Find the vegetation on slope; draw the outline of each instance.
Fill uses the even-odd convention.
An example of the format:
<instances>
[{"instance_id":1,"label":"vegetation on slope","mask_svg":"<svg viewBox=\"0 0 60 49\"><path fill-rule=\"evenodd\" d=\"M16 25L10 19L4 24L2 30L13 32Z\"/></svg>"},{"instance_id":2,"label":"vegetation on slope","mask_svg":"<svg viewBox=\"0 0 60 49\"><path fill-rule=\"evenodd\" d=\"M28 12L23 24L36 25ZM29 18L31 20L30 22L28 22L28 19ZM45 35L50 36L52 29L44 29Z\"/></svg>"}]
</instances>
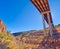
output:
<instances>
[{"instance_id":1,"label":"vegetation on slope","mask_svg":"<svg viewBox=\"0 0 60 49\"><path fill-rule=\"evenodd\" d=\"M11 34L7 33L1 33L0 31L0 49L19 49L19 45L17 45L17 43L15 39Z\"/></svg>"}]
</instances>

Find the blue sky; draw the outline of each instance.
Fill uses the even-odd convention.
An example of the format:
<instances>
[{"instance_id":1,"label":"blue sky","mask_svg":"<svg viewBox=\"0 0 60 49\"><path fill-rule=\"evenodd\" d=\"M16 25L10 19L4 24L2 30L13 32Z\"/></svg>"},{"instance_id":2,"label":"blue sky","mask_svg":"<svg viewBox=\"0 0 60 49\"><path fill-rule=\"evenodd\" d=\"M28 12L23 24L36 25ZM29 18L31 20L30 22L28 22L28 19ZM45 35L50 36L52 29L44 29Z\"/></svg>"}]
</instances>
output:
<instances>
[{"instance_id":1,"label":"blue sky","mask_svg":"<svg viewBox=\"0 0 60 49\"><path fill-rule=\"evenodd\" d=\"M31 0L0 0L0 19L5 23L7 30L13 32L13 33L16 32L26 31L31 30L38 30L43 29L42 20L41 14L39 12L35 7L30 1ZM50 7L51 11L54 24L55 25L56 25L60 24L60 0L56 1L58 0L49 0Z\"/></svg>"}]
</instances>

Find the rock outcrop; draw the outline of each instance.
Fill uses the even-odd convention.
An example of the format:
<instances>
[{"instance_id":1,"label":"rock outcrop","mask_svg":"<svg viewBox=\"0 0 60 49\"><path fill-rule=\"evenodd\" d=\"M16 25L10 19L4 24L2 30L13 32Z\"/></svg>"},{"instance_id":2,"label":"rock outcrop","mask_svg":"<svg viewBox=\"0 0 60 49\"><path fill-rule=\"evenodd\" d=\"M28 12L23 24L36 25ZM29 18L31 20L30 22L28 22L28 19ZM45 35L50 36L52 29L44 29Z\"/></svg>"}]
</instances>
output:
<instances>
[{"instance_id":1,"label":"rock outcrop","mask_svg":"<svg viewBox=\"0 0 60 49\"><path fill-rule=\"evenodd\" d=\"M2 20L0 20L0 32L6 32L6 27L4 23L3 24Z\"/></svg>"}]
</instances>

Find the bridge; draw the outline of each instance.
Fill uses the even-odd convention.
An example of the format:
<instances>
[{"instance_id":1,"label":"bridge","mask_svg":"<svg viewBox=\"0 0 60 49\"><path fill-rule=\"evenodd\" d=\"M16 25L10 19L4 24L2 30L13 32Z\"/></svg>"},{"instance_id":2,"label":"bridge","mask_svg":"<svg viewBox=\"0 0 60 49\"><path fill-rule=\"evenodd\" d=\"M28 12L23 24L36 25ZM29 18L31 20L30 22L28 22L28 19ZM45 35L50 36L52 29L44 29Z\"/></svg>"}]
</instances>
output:
<instances>
[{"instance_id":1,"label":"bridge","mask_svg":"<svg viewBox=\"0 0 60 49\"><path fill-rule=\"evenodd\" d=\"M48 0L31 0L31 1L34 5L37 8L41 15L42 15L43 30L44 29L44 38L43 41L40 43L40 46L38 47L38 49L57 49L56 47L58 46L60 46L60 40L59 39L60 39L60 37L58 36L58 33L54 27L53 20L52 20L52 15L51 15L50 6L49 6ZM49 33L48 34L46 33L46 24L45 23L47 23L49 25ZM60 49L60 47L58 49ZM45 22L45 21L47 21ZM56 44L58 44L56 45ZM59 41L59 42L58 41ZM59 43L59 44L58 43Z\"/></svg>"}]
</instances>

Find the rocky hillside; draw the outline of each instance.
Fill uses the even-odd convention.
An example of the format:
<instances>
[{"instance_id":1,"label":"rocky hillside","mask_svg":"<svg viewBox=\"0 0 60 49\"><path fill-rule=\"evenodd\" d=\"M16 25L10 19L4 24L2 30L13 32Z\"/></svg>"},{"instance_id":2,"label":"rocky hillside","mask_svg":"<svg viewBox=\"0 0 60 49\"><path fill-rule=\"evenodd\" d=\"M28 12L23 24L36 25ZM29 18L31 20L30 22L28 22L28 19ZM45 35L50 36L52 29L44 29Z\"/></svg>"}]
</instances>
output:
<instances>
[{"instance_id":1,"label":"rocky hillside","mask_svg":"<svg viewBox=\"0 0 60 49\"><path fill-rule=\"evenodd\" d=\"M44 39L45 39L44 35L43 30L33 30L29 31L21 32L10 34L9 32L7 33L0 32L0 49L44 49L44 47L43 46L45 43L43 43ZM51 37L47 37L48 39L46 43L46 44L47 45L46 48L49 49L60 49L60 25L56 26L55 27L55 28L57 32L57 34L55 34L52 36L56 38L54 39L49 38ZM49 32L49 28L46 28L46 32L48 33ZM53 48L49 46L51 45L56 47L57 48ZM41 42L42 43L44 44L42 45ZM55 39L56 39L56 40L55 41Z\"/></svg>"},{"instance_id":2,"label":"rocky hillside","mask_svg":"<svg viewBox=\"0 0 60 49\"><path fill-rule=\"evenodd\" d=\"M43 33L43 30L35 30L31 32L24 32L20 34L20 33L17 35L14 34L15 37L16 37L16 39L20 41L20 49L41 49L41 48L39 48L40 46L42 47L40 43L44 40L44 33ZM53 35L55 37L56 36L57 40L56 41L58 41L58 42L54 43L56 45L56 49L60 49L60 25L57 26L55 26L55 29L56 29L57 33L56 35ZM48 40L48 43L50 43L49 41L55 41L53 39L50 39ZM46 28L46 31L48 34L49 28ZM51 44L54 45L51 43ZM46 44L49 45L49 44ZM44 49L42 48L42 49ZM58 43L59 43L59 44ZM56 44L57 44L57 45ZM54 49L54 48L53 48Z\"/></svg>"}]
</instances>

